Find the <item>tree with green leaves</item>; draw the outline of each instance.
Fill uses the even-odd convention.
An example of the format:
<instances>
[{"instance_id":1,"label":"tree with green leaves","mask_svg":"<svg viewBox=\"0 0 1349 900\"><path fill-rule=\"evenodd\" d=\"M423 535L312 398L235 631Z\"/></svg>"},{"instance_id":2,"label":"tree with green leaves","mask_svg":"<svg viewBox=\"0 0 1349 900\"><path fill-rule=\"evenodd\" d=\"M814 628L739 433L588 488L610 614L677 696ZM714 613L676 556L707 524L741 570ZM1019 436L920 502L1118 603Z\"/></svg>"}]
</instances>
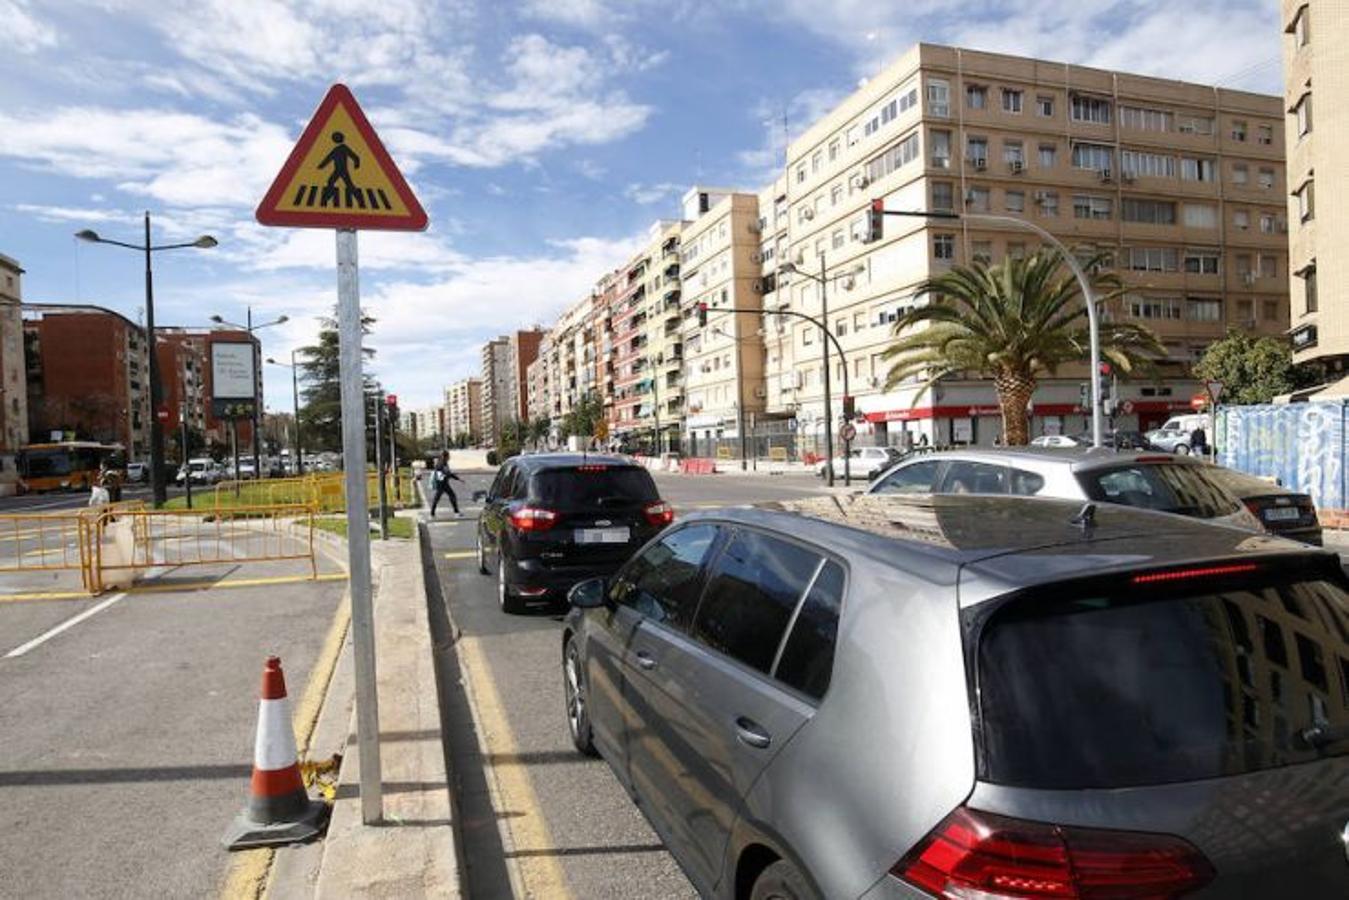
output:
<instances>
[{"instance_id":1,"label":"tree with green leaves","mask_svg":"<svg viewBox=\"0 0 1349 900\"><path fill-rule=\"evenodd\" d=\"M325 317L320 320L320 329L315 343L299 349L300 366L304 383L300 416L307 450L340 450L342 446L340 361L338 328L336 318ZM369 335L375 321L373 317L363 314L361 323L363 334ZM374 393L373 381L367 373L364 378L364 392L369 399ZM365 360L373 359L375 351L368 346L362 346Z\"/></svg>"},{"instance_id":2,"label":"tree with green leaves","mask_svg":"<svg viewBox=\"0 0 1349 900\"><path fill-rule=\"evenodd\" d=\"M536 449L543 447L551 430L551 420L546 416L540 416L535 418L528 423L528 437L532 445Z\"/></svg>"},{"instance_id":3,"label":"tree with green leaves","mask_svg":"<svg viewBox=\"0 0 1349 900\"><path fill-rule=\"evenodd\" d=\"M1294 369L1291 348L1285 340L1272 336L1257 336L1232 328L1224 338L1212 344L1194 367L1194 375L1200 379L1218 381L1223 384L1221 402L1239 405L1269 403L1276 395L1288 393L1299 386Z\"/></svg>"},{"instance_id":4,"label":"tree with green leaves","mask_svg":"<svg viewBox=\"0 0 1349 900\"><path fill-rule=\"evenodd\" d=\"M597 436L599 423L604 420L603 401L596 392L590 391L578 399L572 410L563 417L561 431L563 436L579 436L589 439Z\"/></svg>"},{"instance_id":5,"label":"tree with green leaves","mask_svg":"<svg viewBox=\"0 0 1349 900\"><path fill-rule=\"evenodd\" d=\"M1027 408L1041 377L1055 374L1060 366L1089 361L1089 337L1086 307L1077 281L1057 252L1047 250L1025 257L1010 257L996 265L956 266L920 285L914 296L930 300L898 319L893 330L896 338L882 356L894 361L887 375L886 390L916 376L923 381L914 403L942 378L967 374L992 378L1003 421L1004 443L1025 446L1029 440ZM1123 373L1150 368L1154 359L1164 356L1164 349L1153 331L1132 323L1102 322L1100 330L1101 355ZM1104 257L1095 257L1086 263L1100 307L1122 294L1123 286L1117 276L1102 272Z\"/></svg>"}]
</instances>

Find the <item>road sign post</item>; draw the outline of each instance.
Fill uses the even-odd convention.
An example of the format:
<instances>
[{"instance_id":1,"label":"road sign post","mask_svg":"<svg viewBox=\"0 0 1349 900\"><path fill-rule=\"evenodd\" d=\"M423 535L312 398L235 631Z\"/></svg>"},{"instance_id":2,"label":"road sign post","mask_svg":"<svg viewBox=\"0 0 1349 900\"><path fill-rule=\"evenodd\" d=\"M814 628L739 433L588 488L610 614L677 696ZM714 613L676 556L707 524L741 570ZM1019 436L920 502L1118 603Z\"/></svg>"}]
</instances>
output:
<instances>
[{"instance_id":1,"label":"road sign post","mask_svg":"<svg viewBox=\"0 0 1349 900\"><path fill-rule=\"evenodd\" d=\"M382 821L382 796L372 598L368 500L366 478L365 403L356 229L424 231L428 218L346 85L336 84L330 88L254 214L263 226L335 228L338 284L338 319L342 433L347 510L349 592L351 597L362 820L367 826Z\"/></svg>"}]
</instances>

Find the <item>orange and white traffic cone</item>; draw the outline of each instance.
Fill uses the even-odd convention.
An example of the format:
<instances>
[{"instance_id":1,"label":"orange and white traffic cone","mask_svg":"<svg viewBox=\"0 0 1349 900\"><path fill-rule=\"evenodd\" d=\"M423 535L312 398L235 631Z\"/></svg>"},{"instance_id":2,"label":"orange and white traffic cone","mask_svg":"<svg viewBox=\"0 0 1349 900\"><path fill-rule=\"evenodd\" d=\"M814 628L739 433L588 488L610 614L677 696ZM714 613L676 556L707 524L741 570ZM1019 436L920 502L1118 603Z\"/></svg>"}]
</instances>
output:
<instances>
[{"instance_id":1,"label":"orange and white traffic cone","mask_svg":"<svg viewBox=\"0 0 1349 900\"><path fill-rule=\"evenodd\" d=\"M307 841L320 833L328 812L326 804L311 800L306 792L298 764L296 745L281 663L277 657L269 657L264 666L249 799L246 808L237 816L224 837L224 843L229 851Z\"/></svg>"}]
</instances>

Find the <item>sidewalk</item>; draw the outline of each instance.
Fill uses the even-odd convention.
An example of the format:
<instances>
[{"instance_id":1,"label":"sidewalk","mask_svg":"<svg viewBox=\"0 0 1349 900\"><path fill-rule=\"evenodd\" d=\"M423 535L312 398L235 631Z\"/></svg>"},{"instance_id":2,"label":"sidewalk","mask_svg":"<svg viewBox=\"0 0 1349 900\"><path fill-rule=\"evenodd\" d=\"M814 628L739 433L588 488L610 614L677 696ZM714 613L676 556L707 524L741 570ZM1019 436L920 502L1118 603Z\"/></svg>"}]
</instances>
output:
<instances>
[{"instance_id":1,"label":"sidewalk","mask_svg":"<svg viewBox=\"0 0 1349 900\"><path fill-rule=\"evenodd\" d=\"M278 852L267 895L276 900L352 897L460 897L460 879L455 820L441 729L441 720L420 541L371 541L384 822L370 827L361 823L358 752L350 644L348 640L324 706L322 717L346 716L345 744L337 792L328 832L321 844ZM417 516L415 509L400 514Z\"/></svg>"}]
</instances>

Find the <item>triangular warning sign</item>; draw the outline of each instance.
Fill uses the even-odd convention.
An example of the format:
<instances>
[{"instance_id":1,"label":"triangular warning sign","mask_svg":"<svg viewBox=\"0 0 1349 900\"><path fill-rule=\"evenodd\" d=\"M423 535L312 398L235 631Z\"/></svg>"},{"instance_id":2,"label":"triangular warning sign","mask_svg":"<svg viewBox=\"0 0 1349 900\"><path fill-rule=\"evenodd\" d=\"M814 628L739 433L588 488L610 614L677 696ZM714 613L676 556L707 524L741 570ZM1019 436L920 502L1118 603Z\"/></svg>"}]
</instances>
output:
<instances>
[{"instance_id":1,"label":"triangular warning sign","mask_svg":"<svg viewBox=\"0 0 1349 900\"><path fill-rule=\"evenodd\" d=\"M349 89L341 83L332 85L254 214L259 223L270 226L419 231L426 228L429 219L371 126Z\"/></svg>"}]
</instances>

